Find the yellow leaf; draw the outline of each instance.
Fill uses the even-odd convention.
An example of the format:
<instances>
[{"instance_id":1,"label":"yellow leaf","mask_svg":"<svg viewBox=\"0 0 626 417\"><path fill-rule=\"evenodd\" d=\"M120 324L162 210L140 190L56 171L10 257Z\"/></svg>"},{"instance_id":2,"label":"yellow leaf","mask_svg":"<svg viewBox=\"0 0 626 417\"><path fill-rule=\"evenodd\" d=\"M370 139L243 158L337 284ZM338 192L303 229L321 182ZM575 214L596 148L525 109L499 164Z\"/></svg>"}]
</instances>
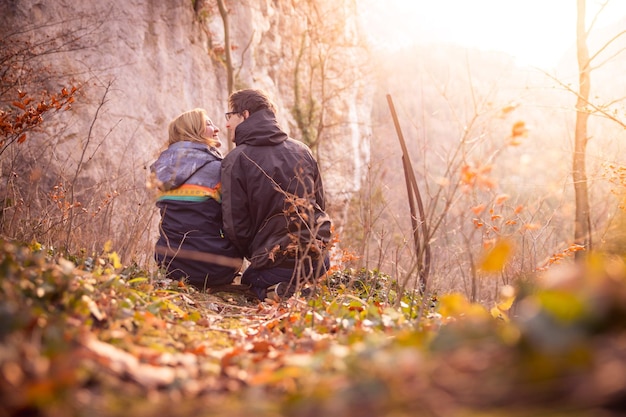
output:
<instances>
[{"instance_id":1,"label":"yellow leaf","mask_svg":"<svg viewBox=\"0 0 626 417\"><path fill-rule=\"evenodd\" d=\"M111 252L113 253L108 254L109 261L111 262L114 268L114 269L118 269L122 268L122 264L121 264L119 256L116 252Z\"/></svg>"},{"instance_id":2,"label":"yellow leaf","mask_svg":"<svg viewBox=\"0 0 626 417\"><path fill-rule=\"evenodd\" d=\"M587 313L584 301L577 295L564 291L551 291L547 290L539 293L536 297L543 309L551 314L555 318L564 323L571 323L581 318Z\"/></svg>"},{"instance_id":3,"label":"yellow leaf","mask_svg":"<svg viewBox=\"0 0 626 417\"><path fill-rule=\"evenodd\" d=\"M499 302L490 311L493 317L501 319L508 323L509 319L507 313L511 308L515 299L515 289L509 285L505 285L500 291L499 298Z\"/></svg>"},{"instance_id":4,"label":"yellow leaf","mask_svg":"<svg viewBox=\"0 0 626 417\"><path fill-rule=\"evenodd\" d=\"M108 253L111 252L112 248L112 244L111 240L109 240L105 242L103 249L104 253Z\"/></svg>"},{"instance_id":5,"label":"yellow leaf","mask_svg":"<svg viewBox=\"0 0 626 417\"><path fill-rule=\"evenodd\" d=\"M451 293L443 296L439 298L439 312L444 318L451 317L459 318L461 317L477 319L482 319L489 316L487 310L482 305L475 303L471 303L464 295L457 293Z\"/></svg>"},{"instance_id":6,"label":"yellow leaf","mask_svg":"<svg viewBox=\"0 0 626 417\"><path fill-rule=\"evenodd\" d=\"M502 301L497 304L497 308L501 311L507 311L511 308L513 303L515 299L515 297L511 297Z\"/></svg>"},{"instance_id":7,"label":"yellow leaf","mask_svg":"<svg viewBox=\"0 0 626 417\"><path fill-rule=\"evenodd\" d=\"M497 319L501 319L508 323L509 319L506 314L497 307L494 307L490 310L491 316Z\"/></svg>"},{"instance_id":8,"label":"yellow leaf","mask_svg":"<svg viewBox=\"0 0 626 417\"><path fill-rule=\"evenodd\" d=\"M439 298L439 311L444 317L457 315L460 312L464 311L469 303L466 298L462 295L458 293L454 293L450 294L444 295Z\"/></svg>"},{"instance_id":9,"label":"yellow leaf","mask_svg":"<svg viewBox=\"0 0 626 417\"><path fill-rule=\"evenodd\" d=\"M494 247L490 249L484 257L480 265L480 269L486 272L499 272L505 266L511 255L513 249L511 243L505 240L498 241Z\"/></svg>"}]
</instances>

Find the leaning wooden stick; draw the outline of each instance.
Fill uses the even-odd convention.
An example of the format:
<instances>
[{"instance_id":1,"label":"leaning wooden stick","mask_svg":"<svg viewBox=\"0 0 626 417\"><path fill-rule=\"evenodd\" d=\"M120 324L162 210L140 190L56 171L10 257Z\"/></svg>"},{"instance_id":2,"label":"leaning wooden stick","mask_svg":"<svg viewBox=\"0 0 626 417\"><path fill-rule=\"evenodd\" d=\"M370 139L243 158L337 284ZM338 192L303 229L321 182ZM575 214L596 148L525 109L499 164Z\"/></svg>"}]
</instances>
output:
<instances>
[{"instance_id":1,"label":"leaning wooden stick","mask_svg":"<svg viewBox=\"0 0 626 417\"><path fill-rule=\"evenodd\" d=\"M416 254L417 258L420 263L419 273L419 277L421 284L421 291L425 290L429 274L431 257L428 228L426 223L424 207L410 159L408 151L391 96L387 93L387 99L394 123L402 151L402 159L411 213L411 217ZM415 207L414 196L416 201L419 214L419 224L418 217L415 211ZM422 232L422 241L420 241L419 228L420 223Z\"/></svg>"}]
</instances>

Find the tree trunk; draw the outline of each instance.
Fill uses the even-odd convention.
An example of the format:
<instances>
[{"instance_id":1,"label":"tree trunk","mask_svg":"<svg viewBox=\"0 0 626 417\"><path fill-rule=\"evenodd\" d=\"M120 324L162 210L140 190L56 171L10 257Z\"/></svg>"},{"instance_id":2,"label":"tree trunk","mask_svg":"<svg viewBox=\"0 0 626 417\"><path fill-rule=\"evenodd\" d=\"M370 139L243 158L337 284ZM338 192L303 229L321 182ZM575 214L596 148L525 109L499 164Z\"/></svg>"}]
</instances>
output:
<instances>
[{"instance_id":1,"label":"tree trunk","mask_svg":"<svg viewBox=\"0 0 626 417\"><path fill-rule=\"evenodd\" d=\"M229 15L224 0L218 0L217 2L220 14L223 22L224 30L224 50L226 65L228 98L234 91L234 72L232 60L231 49L230 30ZM228 151L232 150L234 144L230 141L227 141Z\"/></svg>"},{"instance_id":2,"label":"tree trunk","mask_svg":"<svg viewBox=\"0 0 626 417\"><path fill-rule=\"evenodd\" d=\"M587 129L589 114L587 107L590 93L590 61L587 43L587 33L585 25L586 5L586 0L577 0L577 51L579 74L579 92L576 105L575 144L572 169L573 180L575 195L575 222L574 239L575 243L584 246L586 251L590 251L592 247L589 200L585 158L588 138ZM576 258L581 259L583 251L576 251Z\"/></svg>"}]
</instances>

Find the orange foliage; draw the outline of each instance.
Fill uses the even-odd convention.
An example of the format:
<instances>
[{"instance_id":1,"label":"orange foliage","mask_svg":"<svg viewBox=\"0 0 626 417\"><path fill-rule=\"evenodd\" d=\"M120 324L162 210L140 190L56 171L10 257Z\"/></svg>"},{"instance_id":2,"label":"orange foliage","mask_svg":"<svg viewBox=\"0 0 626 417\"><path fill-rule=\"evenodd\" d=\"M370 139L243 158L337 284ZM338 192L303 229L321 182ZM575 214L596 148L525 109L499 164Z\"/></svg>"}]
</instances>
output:
<instances>
[{"instance_id":1,"label":"orange foliage","mask_svg":"<svg viewBox=\"0 0 626 417\"><path fill-rule=\"evenodd\" d=\"M513 124L511 135L514 138L522 136L524 137L528 135L527 134L528 130L527 131L526 125L524 121L518 121Z\"/></svg>"},{"instance_id":2,"label":"orange foliage","mask_svg":"<svg viewBox=\"0 0 626 417\"><path fill-rule=\"evenodd\" d=\"M489 177L492 169L492 165L486 165L475 167L473 167L467 164L461 167L460 180L461 183L465 192L467 192L475 187L485 190L493 189L496 185L495 181Z\"/></svg>"},{"instance_id":3,"label":"orange foliage","mask_svg":"<svg viewBox=\"0 0 626 417\"><path fill-rule=\"evenodd\" d=\"M475 215L479 215L484 211L485 207L485 205L483 204L479 204L481 205L476 206L471 209Z\"/></svg>"},{"instance_id":4,"label":"orange foliage","mask_svg":"<svg viewBox=\"0 0 626 417\"><path fill-rule=\"evenodd\" d=\"M13 109L0 109L0 155L10 145L15 142L19 144L26 142L27 132L39 126L43 121L43 115L50 111L69 110L72 104L75 100L74 96L78 89L72 85L70 90L64 87L59 94L50 94L46 92L41 93L41 98L36 99L25 92L18 89L16 93L18 100L12 100Z\"/></svg>"},{"instance_id":5,"label":"orange foliage","mask_svg":"<svg viewBox=\"0 0 626 417\"><path fill-rule=\"evenodd\" d=\"M333 225L331 228L332 238L327 247L331 254L331 266L327 272L328 275L341 271L345 268L347 263L351 263L361 258L354 252L347 249L339 249L340 237Z\"/></svg>"},{"instance_id":6,"label":"orange foliage","mask_svg":"<svg viewBox=\"0 0 626 417\"><path fill-rule=\"evenodd\" d=\"M523 229L526 230L532 231L533 230L537 230L541 228L541 225L536 223L528 223L523 226Z\"/></svg>"},{"instance_id":7,"label":"orange foliage","mask_svg":"<svg viewBox=\"0 0 626 417\"><path fill-rule=\"evenodd\" d=\"M548 269L551 265L558 264L565 258L573 256L574 253L578 251L585 250L584 246L574 243L564 250L562 252L554 254L547 259L541 266L536 268L537 271L544 271Z\"/></svg>"},{"instance_id":8,"label":"orange foliage","mask_svg":"<svg viewBox=\"0 0 626 417\"><path fill-rule=\"evenodd\" d=\"M618 206L621 210L626 210L626 166L617 165L610 163L604 165L604 169L605 171L604 176L608 181L617 187L611 190L612 193L621 197L621 200Z\"/></svg>"},{"instance_id":9,"label":"orange foliage","mask_svg":"<svg viewBox=\"0 0 626 417\"><path fill-rule=\"evenodd\" d=\"M501 205L510 198L510 196L506 194L502 194L498 196L497 196L495 200L495 205Z\"/></svg>"}]
</instances>

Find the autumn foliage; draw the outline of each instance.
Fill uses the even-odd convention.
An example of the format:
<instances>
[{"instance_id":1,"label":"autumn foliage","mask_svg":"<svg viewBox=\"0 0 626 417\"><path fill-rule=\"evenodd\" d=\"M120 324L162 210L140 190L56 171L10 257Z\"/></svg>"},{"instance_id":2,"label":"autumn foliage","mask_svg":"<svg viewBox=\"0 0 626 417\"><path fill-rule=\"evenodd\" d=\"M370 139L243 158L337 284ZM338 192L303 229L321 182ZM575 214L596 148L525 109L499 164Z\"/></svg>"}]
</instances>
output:
<instances>
[{"instance_id":1,"label":"autumn foliage","mask_svg":"<svg viewBox=\"0 0 626 417\"><path fill-rule=\"evenodd\" d=\"M40 97L37 99L23 91L17 89L17 99L11 102L11 107L4 109L0 109L0 158L8 146L15 144L22 144L26 140L28 132L43 124L45 114L52 111L67 110L71 108L71 104L75 101L74 95L77 90L76 86L70 89L64 88L57 94L50 94L46 92L40 93Z\"/></svg>"},{"instance_id":2,"label":"autumn foliage","mask_svg":"<svg viewBox=\"0 0 626 417\"><path fill-rule=\"evenodd\" d=\"M53 39L47 39L36 42L26 41L18 37L8 36L0 40L0 61L3 69L0 74L0 159L8 147L14 144L22 144L27 138L27 133L41 126L46 115L53 111L68 110L75 99L77 87L73 86L61 87L57 93L47 91L44 86L47 69L35 66L33 62L37 56L49 53L55 48ZM38 91L28 91L28 88L34 88Z\"/></svg>"}]
</instances>

